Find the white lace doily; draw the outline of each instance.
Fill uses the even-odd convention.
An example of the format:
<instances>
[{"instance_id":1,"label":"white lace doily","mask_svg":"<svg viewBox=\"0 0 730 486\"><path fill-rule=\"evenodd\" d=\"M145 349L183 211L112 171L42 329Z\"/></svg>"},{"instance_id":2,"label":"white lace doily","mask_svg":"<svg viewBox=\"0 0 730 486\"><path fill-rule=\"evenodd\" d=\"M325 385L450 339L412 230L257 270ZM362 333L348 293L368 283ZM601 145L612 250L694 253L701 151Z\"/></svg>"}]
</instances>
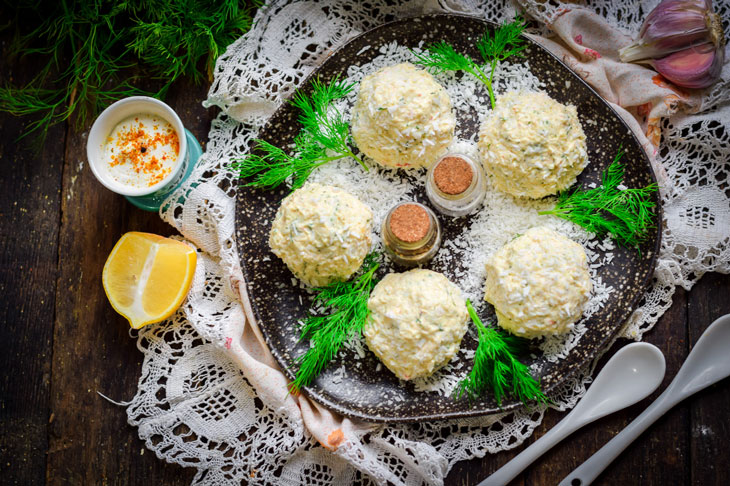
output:
<instances>
[{"instance_id":1,"label":"white lace doily","mask_svg":"<svg viewBox=\"0 0 730 486\"><path fill-rule=\"evenodd\" d=\"M138 391L127 410L130 424L138 427L140 436L160 459L197 469L194 484L299 484L322 485L390 483L398 485L440 484L455 462L515 447L527 438L541 421L545 410L523 410L487 417L406 425L379 426L333 453L318 445L297 415L282 407L270 407L282 399L261 391L261 376L242 373L257 363L243 363L232 336L255 339L244 326L247 301L240 291L241 275L234 237L236 179L225 167L232 155L241 155L266 119L332 49L355 35L393 18L441 10L472 13L497 22L512 18L517 8L506 2L411 1L333 2L275 2L259 9L253 29L233 44L218 61L207 104L222 107L222 113L213 121L205 154L186 185L170 198L171 205L160 215L200 250L196 276L187 302L170 322L144 328L138 336L138 346L145 356ZM676 285L689 289L706 271L730 272L730 111L730 74L726 63L723 78L704 99L700 114L678 115L663 123L663 142L656 157L669 183L662 192L665 221L662 245L652 286L621 334L639 340L669 307ZM609 1L589 6L626 34L637 32L644 15L658 2L634 0L617 5ZM570 409L585 392L592 369L568 381L553 398L558 410ZM519 8L548 25L560 14L563 4L524 0ZM724 18L730 17L730 9L726 3L715 5Z\"/></svg>"}]
</instances>

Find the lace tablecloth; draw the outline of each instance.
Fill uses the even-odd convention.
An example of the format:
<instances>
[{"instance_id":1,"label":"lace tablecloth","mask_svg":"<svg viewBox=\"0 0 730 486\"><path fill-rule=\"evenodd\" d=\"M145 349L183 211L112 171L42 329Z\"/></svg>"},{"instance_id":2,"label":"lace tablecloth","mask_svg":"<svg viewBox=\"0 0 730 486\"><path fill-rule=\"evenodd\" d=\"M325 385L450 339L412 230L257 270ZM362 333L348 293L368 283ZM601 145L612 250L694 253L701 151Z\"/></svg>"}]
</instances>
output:
<instances>
[{"instance_id":1,"label":"lace tablecloth","mask_svg":"<svg viewBox=\"0 0 730 486\"><path fill-rule=\"evenodd\" d=\"M441 484L453 463L521 445L541 421L545 410L522 410L488 417L405 425L373 425L342 420L305 399L287 396L284 378L265 347L250 312L234 240L236 179L225 167L232 156L240 155L271 113L330 52L351 37L394 18L437 11L467 12L497 22L511 19L516 11L524 11L544 25L535 38L561 57L619 109L643 140L662 185L665 228L653 284L620 335L639 340L669 307L676 285L689 289L706 271L730 272L730 133L730 71L725 64L722 80L706 93L672 95L672 87L656 82L651 94L633 101L610 78L624 67L612 60L617 45L625 45L641 24L642 18L657 2L597 2L589 7L523 0L516 6L508 2L429 1L391 2L273 2L260 9L252 30L228 48L217 64L207 104L223 108L211 127L205 154L189 181L171 199L162 216L199 250L198 268L188 300L171 321L140 330L138 346L145 356L138 391L127 409L129 421L159 458L197 469L194 484L299 484L322 485L390 483L398 485ZM585 392L593 369L587 369L567 382L553 398L556 410L570 409ZM715 7L724 18L730 18L730 7L726 2Z\"/></svg>"}]
</instances>

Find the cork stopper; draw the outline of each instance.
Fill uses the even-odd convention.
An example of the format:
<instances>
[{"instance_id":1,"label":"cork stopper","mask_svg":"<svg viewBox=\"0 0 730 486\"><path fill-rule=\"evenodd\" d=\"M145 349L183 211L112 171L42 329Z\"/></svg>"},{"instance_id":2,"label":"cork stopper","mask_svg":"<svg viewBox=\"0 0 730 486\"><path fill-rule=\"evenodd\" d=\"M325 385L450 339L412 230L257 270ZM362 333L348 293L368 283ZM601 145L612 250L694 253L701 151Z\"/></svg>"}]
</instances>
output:
<instances>
[{"instance_id":1,"label":"cork stopper","mask_svg":"<svg viewBox=\"0 0 730 486\"><path fill-rule=\"evenodd\" d=\"M434 182L440 191L446 194L453 195L461 194L468 189L472 182L474 175L472 168L467 161L460 157L454 156L448 156L439 162L437 166L434 168L433 177Z\"/></svg>"},{"instance_id":2,"label":"cork stopper","mask_svg":"<svg viewBox=\"0 0 730 486\"><path fill-rule=\"evenodd\" d=\"M414 243L421 240L426 237L431 224L429 216L425 209L415 204L404 204L399 206L391 213L390 220L390 229L394 236L400 240L407 243Z\"/></svg>"}]
</instances>

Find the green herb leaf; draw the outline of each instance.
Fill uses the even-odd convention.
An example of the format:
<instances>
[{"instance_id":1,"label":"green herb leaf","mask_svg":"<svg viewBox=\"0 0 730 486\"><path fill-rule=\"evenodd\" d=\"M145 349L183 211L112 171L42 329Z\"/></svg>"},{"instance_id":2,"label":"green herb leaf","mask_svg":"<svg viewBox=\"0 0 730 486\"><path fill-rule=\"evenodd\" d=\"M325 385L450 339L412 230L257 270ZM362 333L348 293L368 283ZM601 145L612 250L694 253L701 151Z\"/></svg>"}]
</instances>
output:
<instances>
[{"instance_id":1,"label":"green herb leaf","mask_svg":"<svg viewBox=\"0 0 730 486\"><path fill-rule=\"evenodd\" d=\"M312 95L307 95L297 90L290 103L300 110L299 121L303 127L294 141L294 149L291 155L263 140L255 139L254 152L241 159L236 159L231 165L232 169L238 171L241 178L254 178L247 186L274 188L290 179L292 190L301 187L314 169L328 162L345 157L352 157L367 170L367 166L350 149L349 125L340 111L333 106L332 102L346 96L352 89L354 85L341 82L337 76L328 84L324 84L318 79L312 80Z\"/></svg>"},{"instance_id":2,"label":"green herb leaf","mask_svg":"<svg viewBox=\"0 0 730 486\"><path fill-rule=\"evenodd\" d=\"M431 70L432 71L438 73L453 71L464 71L471 72L479 69L479 65L469 57L456 51L453 46L444 41L440 41L429 46L426 53L416 53L412 51L417 59L416 63Z\"/></svg>"},{"instance_id":3,"label":"green herb leaf","mask_svg":"<svg viewBox=\"0 0 730 486\"><path fill-rule=\"evenodd\" d=\"M540 212L539 214L550 214L573 222L593 233L599 238L608 235L625 247L638 247L648 236L650 230L654 228L654 209L656 205L651 196L659 189L655 182L643 188L634 188L618 189L624 179L624 167L619 161L625 153L620 147L618 152L610 166L602 173L602 186L591 189L576 189L560 193L554 209Z\"/></svg>"},{"instance_id":4,"label":"green herb leaf","mask_svg":"<svg viewBox=\"0 0 730 486\"><path fill-rule=\"evenodd\" d=\"M139 0L130 2L129 8L134 18L134 25L129 31L130 39L127 44L141 61L152 67L157 75L166 79L165 91L176 79L186 76L200 83L206 78L212 81L215 62L219 55L223 53L226 47L250 29L252 22L252 9L261 5L262 1L244 2L237 0L220 0L216 2L200 2L196 0ZM205 70L199 69L203 59Z\"/></svg>"},{"instance_id":5,"label":"green herb leaf","mask_svg":"<svg viewBox=\"0 0 730 486\"><path fill-rule=\"evenodd\" d=\"M459 382L454 396L458 399L465 395L469 400L479 398L486 390L491 390L499 407L504 397L509 392L525 404L529 401L535 401L545 404L548 400L542 391L538 382L530 375L529 368L518 360L515 356L520 347L520 339L495 328L484 326L469 300L466 301L467 308L470 316L478 331L478 344L474 359L474 365L468 376Z\"/></svg>"},{"instance_id":6,"label":"green herb leaf","mask_svg":"<svg viewBox=\"0 0 730 486\"><path fill-rule=\"evenodd\" d=\"M455 50L453 46L443 41L435 43L427 47L425 53L418 53L412 52L416 57L416 63L436 73L452 71L466 71L475 77L487 87L492 108L495 108L495 98L493 90L493 82L494 72L498 63L514 55L523 56L522 52L527 46L520 36L526 27L525 21L517 16L514 21L502 25L495 29L492 37L488 29L481 36L476 45L486 65L482 65L471 58Z\"/></svg>"},{"instance_id":7,"label":"green herb leaf","mask_svg":"<svg viewBox=\"0 0 730 486\"><path fill-rule=\"evenodd\" d=\"M487 29L477 43L477 46L484 61L489 64L503 61L512 56L524 57L522 52L527 46L521 36L527 26L525 20L518 16L510 23L503 24L495 30L492 37Z\"/></svg>"},{"instance_id":8,"label":"green herb leaf","mask_svg":"<svg viewBox=\"0 0 730 486\"><path fill-rule=\"evenodd\" d=\"M300 339L310 339L310 349L294 361L299 367L295 379L290 385L290 392L297 393L304 387L309 385L315 377L319 375L336 355L343 344L353 336L360 334L369 314L367 303L371 292L376 283L373 275L379 266L377 253L371 253L366 257L360 272L360 276L347 282L337 282L318 289L312 306L321 304L332 309L329 315L309 315L304 322Z\"/></svg>"},{"instance_id":9,"label":"green herb leaf","mask_svg":"<svg viewBox=\"0 0 730 486\"><path fill-rule=\"evenodd\" d=\"M525 21L521 17L516 17L514 21L503 25L496 29L493 37L489 35L489 31L485 31L483 35L477 43L477 46L483 59L490 66L489 75L489 82L487 86L490 98L491 105L494 110L495 106L495 99L492 82L497 64L514 55L523 56L522 52L527 46L520 36L526 27Z\"/></svg>"},{"instance_id":10,"label":"green herb leaf","mask_svg":"<svg viewBox=\"0 0 730 486\"><path fill-rule=\"evenodd\" d=\"M456 51L453 46L443 41L428 46L425 53L416 53L411 51L417 58L415 63L424 67L435 73L440 73L452 71L464 71L470 73L478 79L491 90L491 78L484 72L479 64L469 57Z\"/></svg>"},{"instance_id":11,"label":"green herb leaf","mask_svg":"<svg viewBox=\"0 0 730 486\"><path fill-rule=\"evenodd\" d=\"M315 168L330 161L327 157L320 160L321 150L319 145L311 143L308 139L308 134L302 133L295 140L295 151L299 156L291 156L279 148L263 140L258 139L254 140L255 152L231 164L232 169L238 171L240 178L252 178L254 179L245 185L266 188L274 188L291 179L292 190L301 187Z\"/></svg>"},{"instance_id":12,"label":"green herb leaf","mask_svg":"<svg viewBox=\"0 0 730 486\"><path fill-rule=\"evenodd\" d=\"M74 117L77 128L81 128L109 104L123 97L137 95L163 97L172 83L184 75L198 81L204 78L201 72L211 73L216 58L227 46L250 28L252 21L252 3L238 0L223 0L219 2L200 2L196 0L133 0L122 2L103 0L54 1L42 1L18 6L14 25L31 26L26 34L17 36L11 47L11 55L19 54L33 58L34 65L41 65L36 76L22 88L8 84L0 88L0 110L16 115L38 115L38 119L27 125L23 137L35 132L42 143L51 126ZM164 80L163 86L155 91L146 91L132 85L140 78L127 68L139 65L141 60L146 76ZM204 58L207 70L198 69Z\"/></svg>"}]
</instances>

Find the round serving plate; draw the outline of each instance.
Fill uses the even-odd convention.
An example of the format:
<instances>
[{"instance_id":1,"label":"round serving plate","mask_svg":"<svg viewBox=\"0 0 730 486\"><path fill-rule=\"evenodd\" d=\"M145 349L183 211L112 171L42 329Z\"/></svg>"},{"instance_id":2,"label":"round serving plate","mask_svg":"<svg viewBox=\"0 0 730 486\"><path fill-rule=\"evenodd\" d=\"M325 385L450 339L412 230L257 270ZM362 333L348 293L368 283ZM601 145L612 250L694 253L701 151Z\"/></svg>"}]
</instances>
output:
<instances>
[{"instance_id":1,"label":"round serving plate","mask_svg":"<svg viewBox=\"0 0 730 486\"><path fill-rule=\"evenodd\" d=\"M273 355L290 378L294 376L293 360L308 349L308 342L299 342L299 321L306 316L311 299L281 260L270 252L268 234L276 212L289 189L263 190L240 186L237 194L236 235L241 262L255 316ZM522 405L508 397L499 408L490 395L478 401L459 400L434 392L417 391L412 383L401 382L368 351L364 357L358 357L354 351L342 349L334 361L304 392L314 400L345 416L379 422L408 422L482 415L506 411ZM602 171L610 164L619 146L623 146L627 187L643 187L656 181L650 163L630 129L603 99L557 58L539 45L527 39L529 46L524 52L531 70L546 86L544 90L557 101L576 105L585 132L590 163L578 179L579 184L600 183ZM548 393L588 363L607 346L636 306L650 280L660 243L661 217L658 194L654 195L657 206L655 227L639 251L619 247L611 250L614 259L598 269L600 278L615 289L603 307L586 321L587 330L566 358L551 363L537 352L523 359L527 364L538 363L540 372L536 377ZM358 36L336 51L310 76L328 81L337 75L345 79L348 67L368 63L379 54L379 46L394 42L411 48L445 39L461 51L478 58L475 42L491 24L470 16L437 14L390 22ZM258 136L280 147L289 147L300 128L295 107L283 103ZM469 221L441 218L445 241L460 234ZM462 135L471 136L479 130L476 109L458 120ZM459 262L428 266L452 279ZM468 332L462 343L462 349L476 349L476 340ZM419 202L429 205L424 189L414 196ZM460 353L453 360L464 360L465 370L473 364ZM310 84L308 79L303 85L306 93ZM494 322L493 314L485 319ZM604 252L597 249L600 258Z\"/></svg>"}]
</instances>

